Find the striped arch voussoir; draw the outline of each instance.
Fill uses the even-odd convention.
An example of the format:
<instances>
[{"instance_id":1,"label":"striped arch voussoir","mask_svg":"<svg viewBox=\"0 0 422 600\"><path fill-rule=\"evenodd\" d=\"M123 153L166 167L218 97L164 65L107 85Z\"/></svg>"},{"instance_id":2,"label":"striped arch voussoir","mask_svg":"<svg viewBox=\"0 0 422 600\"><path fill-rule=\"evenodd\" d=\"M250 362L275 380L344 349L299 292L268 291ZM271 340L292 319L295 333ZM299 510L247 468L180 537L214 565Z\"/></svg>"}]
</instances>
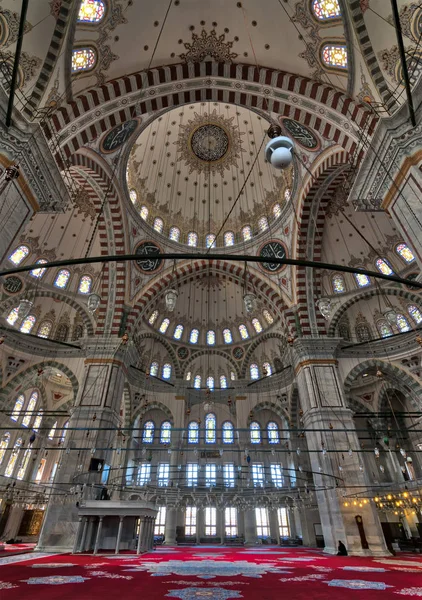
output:
<instances>
[{"instance_id":1,"label":"striped arch voussoir","mask_svg":"<svg viewBox=\"0 0 422 600\"><path fill-rule=\"evenodd\" d=\"M243 360L243 365L241 371L241 378L246 378L248 366L252 356L258 346L262 343L271 339L277 339L285 342L285 337L278 333L265 333L260 335L258 339L257 339L249 346L247 351Z\"/></svg>"},{"instance_id":2,"label":"striped arch voussoir","mask_svg":"<svg viewBox=\"0 0 422 600\"><path fill-rule=\"evenodd\" d=\"M179 366L179 362L175 351L173 347L167 340L164 336L160 336L155 333L146 332L136 337L136 343L140 343L144 340L153 340L153 344L158 343L162 345L166 350L168 354L172 361L174 368L176 377L181 377L181 370Z\"/></svg>"},{"instance_id":3,"label":"striped arch voussoir","mask_svg":"<svg viewBox=\"0 0 422 600\"><path fill-rule=\"evenodd\" d=\"M255 414L263 410L267 410L271 411L277 415L282 421L288 420L288 415L286 410L279 406L269 401L265 401L258 404L253 408Z\"/></svg>"},{"instance_id":4,"label":"striped arch voussoir","mask_svg":"<svg viewBox=\"0 0 422 600\"><path fill-rule=\"evenodd\" d=\"M131 420L132 426L138 417L142 420L146 413L152 410L158 410L162 411L170 422L173 427L174 425L174 419L173 414L169 408L165 405L157 400L154 400L150 402L149 401L147 406L143 405L137 408L137 410L135 411Z\"/></svg>"},{"instance_id":5,"label":"striped arch voussoir","mask_svg":"<svg viewBox=\"0 0 422 600\"><path fill-rule=\"evenodd\" d=\"M196 350L190 357L189 359L183 363L183 377L184 377L193 363L202 356L220 356L231 365L237 377L240 378L240 374L239 363L233 359L231 355L226 351L208 347L200 350Z\"/></svg>"}]
</instances>

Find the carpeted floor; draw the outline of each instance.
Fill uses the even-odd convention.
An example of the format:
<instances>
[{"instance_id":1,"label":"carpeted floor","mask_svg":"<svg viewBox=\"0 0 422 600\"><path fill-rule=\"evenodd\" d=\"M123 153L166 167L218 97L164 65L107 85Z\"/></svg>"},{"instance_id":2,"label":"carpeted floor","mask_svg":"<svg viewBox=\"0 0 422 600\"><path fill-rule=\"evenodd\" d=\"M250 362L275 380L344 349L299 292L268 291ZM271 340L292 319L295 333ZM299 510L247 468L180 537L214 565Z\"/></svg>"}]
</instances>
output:
<instances>
[{"instance_id":1,"label":"carpeted floor","mask_svg":"<svg viewBox=\"0 0 422 600\"><path fill-rule=\"evenodd\" d=\"M248 600L274 600L284 598L288 600L366 599L398 600L399 596L422 597L422 555L402 554L396 557L375 559L347 557L332 557L310 549L269 547L255 548L219 548L203 546L191 548L174 548L158 547L156 551L137 557L133 555L46 555L36 558L36 554L27 555L28 561L21 556L0 559L0 600L16 600L29 597L33 600L61 600L74 599L83 600L117 598L124 600L155 600L167 598L178 598L182 600L227 600L238 598Z\"/></svg>"}]
</instances>

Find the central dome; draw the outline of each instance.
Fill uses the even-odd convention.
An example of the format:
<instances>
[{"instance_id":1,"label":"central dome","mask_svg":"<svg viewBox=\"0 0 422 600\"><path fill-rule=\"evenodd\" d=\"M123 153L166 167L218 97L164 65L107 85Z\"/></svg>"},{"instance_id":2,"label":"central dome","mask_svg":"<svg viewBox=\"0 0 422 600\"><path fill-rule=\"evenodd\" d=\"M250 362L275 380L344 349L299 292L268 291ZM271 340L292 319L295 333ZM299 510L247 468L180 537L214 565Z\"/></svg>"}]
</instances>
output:
<instances>
[{"instance_id":1,"label":"central dome","mask_svg":"<svg viewBox=\"0 0 422 600\"><path fill-rule=\"evenodd\" d=\"M229 146L229 139L227 134L220 126L213 124L206 124L197 128L192 135L190 145L195 156L201 160L210 162L217 161L223 158L227 151Z\"/></svg>"}]
</instances>

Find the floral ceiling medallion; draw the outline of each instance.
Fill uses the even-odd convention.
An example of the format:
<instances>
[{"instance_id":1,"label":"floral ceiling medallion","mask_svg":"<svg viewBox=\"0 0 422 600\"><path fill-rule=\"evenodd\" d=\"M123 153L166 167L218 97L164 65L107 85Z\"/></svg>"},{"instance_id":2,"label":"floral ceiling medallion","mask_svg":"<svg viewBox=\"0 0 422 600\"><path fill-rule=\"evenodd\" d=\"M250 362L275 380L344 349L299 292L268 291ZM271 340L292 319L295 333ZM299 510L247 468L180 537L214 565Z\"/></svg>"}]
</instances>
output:
<instances>
[{"instance_id":1,"label":"floral ceiling medallion","mask_svg":"<svg viewBox=\"0 0 422 600\"><path fill-rule=\"evenodd\" d=\"M242 137L244 133L239 131L238 126L233 123L234 117L226 118L215 110L211 114L205 113L201 115L195 112L195 116L184 125L180 125L178 138L175 143L180 159L184 160L190 174L195 171L199 173L204 173L206 177L211 173L218 173L223 176L225 171L236 165L241 153L246 151L242 148Z\"/></svg>"},{"instance_id":2,"label":"floral ceiling medallion","mask_svg":"<svg viewBox=\"0 0 422 600\"><path fill-rule=\"evenodd\" d=\"M208 58L212 58L218 62L232 63L239 55L231 51L234 42L225 42L225 34L217 35L214 29L209 34L203 29L200 35L192 33L192 43L183 43L187 53L179 54L179 58L186 62L200 62Z\"/></svg>"}]
</instances>

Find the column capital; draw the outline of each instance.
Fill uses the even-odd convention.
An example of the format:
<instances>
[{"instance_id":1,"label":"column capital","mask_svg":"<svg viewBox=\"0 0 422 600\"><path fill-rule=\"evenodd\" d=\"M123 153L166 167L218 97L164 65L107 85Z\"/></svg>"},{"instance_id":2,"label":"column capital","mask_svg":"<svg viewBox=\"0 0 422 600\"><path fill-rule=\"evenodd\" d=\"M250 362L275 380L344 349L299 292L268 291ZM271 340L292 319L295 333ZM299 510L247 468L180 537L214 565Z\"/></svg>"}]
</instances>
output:
<instances>
[{"instance_id":1,"label":"column capital","mask_svg":"<svg viewBox=\"0 0 422 600\"><path fill-rule=\"evenodd\" d=\"M99 336L89 338L83 338L80 342L85 354L86 362L106 364L112 360L113 362L120 363L124 366L137 363L139 357L138 352L132 340L124 344L120 336L105 337Z\"/></svg>"},{"instance_id":2,"label":"column capital","mask_svg":"<svg viewBox=\"0 0 422 600\"><path fill-rule=\"evenodd\" d=\"M336 354L338 346L342 340L338 338L321 338L303 337L296 339L293 345L293 359L295 370L298 371L302 366L306 366L308 364L330 364L337 363Z\"/></svg>"}]
</instances>

